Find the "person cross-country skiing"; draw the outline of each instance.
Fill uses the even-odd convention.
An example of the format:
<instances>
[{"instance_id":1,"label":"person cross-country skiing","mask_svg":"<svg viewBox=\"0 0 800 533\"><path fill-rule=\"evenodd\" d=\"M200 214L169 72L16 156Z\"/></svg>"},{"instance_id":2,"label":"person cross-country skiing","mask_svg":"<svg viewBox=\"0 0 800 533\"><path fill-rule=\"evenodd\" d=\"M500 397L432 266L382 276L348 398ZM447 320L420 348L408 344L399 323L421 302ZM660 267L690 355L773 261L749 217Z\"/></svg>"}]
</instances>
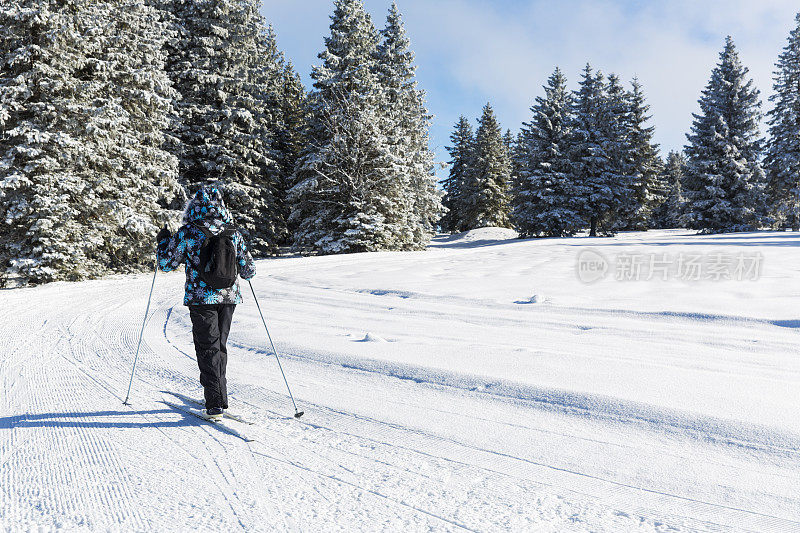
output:
<instances>
[{"instance_id":1,"label":"person cross-country skiing","mask_svg":"<svg viewBox=\"0 0 800 533\"><path fill-rule=\"evenodd\" d=\"M237 274L248 281L255 275L255 265L242 235L233 225L233 217L224 204L220 190L214 186L203 186L186 205L183 217L183 225L173 236L165 226L157 235L158 268L166 272L177 269L181 264L185 264L186 279L184 305L188 306L193 327L192 331L200 374L200 381L203 385L207 417L220 419L228 405L226 382L227 351L226 344L236 303L242 303Z\"/></svg>"}]
</instances>

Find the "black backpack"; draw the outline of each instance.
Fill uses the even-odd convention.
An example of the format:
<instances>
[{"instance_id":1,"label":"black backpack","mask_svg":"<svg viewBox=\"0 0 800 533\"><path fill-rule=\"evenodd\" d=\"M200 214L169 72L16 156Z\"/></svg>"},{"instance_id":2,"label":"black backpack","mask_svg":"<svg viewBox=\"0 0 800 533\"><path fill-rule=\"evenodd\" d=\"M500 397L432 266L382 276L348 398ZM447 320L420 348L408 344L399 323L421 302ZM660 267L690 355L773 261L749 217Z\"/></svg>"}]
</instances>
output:
<instances>
[{"instance_id":1,"label":"black backpack","mask_svg":"<svg viewBox=\"0 0 800 533\"><path fill-rule=\"evenodd\" d=\"M236 280L239 272L237 258L236 247L232 237L236 233L236 229L226 229L217 235L208 230L205 226L197 225L206 237L201 245L199 256L200 270L200 278L210 287L214 289L224 289L232 287Z\"/></svg>"}]
</instances>

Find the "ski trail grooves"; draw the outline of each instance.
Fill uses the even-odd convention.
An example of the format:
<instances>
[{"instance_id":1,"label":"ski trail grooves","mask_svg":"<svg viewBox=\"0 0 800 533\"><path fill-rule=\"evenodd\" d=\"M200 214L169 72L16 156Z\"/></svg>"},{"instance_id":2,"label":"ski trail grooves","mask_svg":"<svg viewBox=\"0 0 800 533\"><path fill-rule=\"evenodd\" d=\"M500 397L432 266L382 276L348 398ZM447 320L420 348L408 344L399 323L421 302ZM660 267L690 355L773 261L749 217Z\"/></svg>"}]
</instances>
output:
<instances>
[{"instance_id":1,"label":"ski trail grooves","mask_svg":"<svg viewBox=\"0 0 800 533\"><path fill-rule=\"evenodd\" d=\"M740 530L788 532L800 530L800 466L796 392L800 367L792 349L800 338L789 313L761 318L729 300L717 308L656 311L625 307L624 294L644 286L616 286L593 302L563 292L574 256L565 241L551 240L405 254L372 254L259 262L261 276L255 285L304 419L293 420L291 405L251 300L238 307L229 343L231 407L258 424L246 427L259 440L248 444L161 404L162 390L200 397L187 312L180 304L183 274L158 275L129 407L122 406L150 283L150 274L2 292L10 312L2 313L10 334L0 338L0 529L187 530L589 531ZM790 271L774 256L776 287L736 286L740 294L754 289L781 299ZM553 280L543 304L524 305L544 280ZM468 280L447 285L452 272Z\"/></svg>"},{"instance_id":2,"label":"ski trail grooves","mask_svg":"<svg viewBox=\"0 0 800 533\"><path fill-rule=\"evenodd\" d=\"M3 487L25 487L28 492L17 495L24 502L40 502L32 507L44 515L58 516L62 522L51 525L82 525L93 528L105 523L116 523L133 528L144 528L146 522L139 513L130 486L131 477L115 452L115 446L104 433L96 431L91 414L82 412L80 406L94 406L105 391L98 391L96 384L84 376L57 354L69 352L69 341L62 336L49 357L42 358L44 365L26 364L19 375L24 384L22 392L9 399L14 406L24 405L37 414L28 419L24 414L9 424L12 432L22 435L24 440L4 463L3 471L10 473ZM31 513L14 516L15 522L35 524L43 517ZM51 328L47 333L60 334L60 328ZM96 509L102 509L98 517Z\"/></svg>"}]
</instances>

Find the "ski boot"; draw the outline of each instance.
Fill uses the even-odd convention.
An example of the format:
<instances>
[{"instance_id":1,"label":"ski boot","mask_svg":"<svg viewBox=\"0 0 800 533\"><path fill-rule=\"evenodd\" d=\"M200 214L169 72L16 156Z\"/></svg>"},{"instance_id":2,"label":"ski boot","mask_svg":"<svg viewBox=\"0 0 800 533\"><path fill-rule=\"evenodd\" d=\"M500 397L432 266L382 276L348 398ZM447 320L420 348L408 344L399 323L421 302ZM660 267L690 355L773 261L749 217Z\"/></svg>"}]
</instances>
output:
<instances>
[{"instance_id":1,"label":"ski boot","mask_svg":"<svg viewBox=\"0 0 800 533\"><path fill-rule=\"evenodd\" d=\"M224 411L221 407L215 407L214 408L210 408L206 410L206 416L209 420L214 421L218 421L223 419L223 415Z\"/></svg>"}]
</instances>

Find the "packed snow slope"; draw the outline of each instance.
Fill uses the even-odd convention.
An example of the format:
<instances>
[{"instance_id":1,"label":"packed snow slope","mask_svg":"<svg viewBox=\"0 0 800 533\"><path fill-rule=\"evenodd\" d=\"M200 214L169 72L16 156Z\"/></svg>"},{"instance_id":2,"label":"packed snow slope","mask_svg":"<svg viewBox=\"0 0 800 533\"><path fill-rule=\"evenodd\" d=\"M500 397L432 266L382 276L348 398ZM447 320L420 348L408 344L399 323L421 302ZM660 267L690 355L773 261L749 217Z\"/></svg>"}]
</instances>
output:
<instances>
[{"instance_id":1,"label":"packed snow slope","mask_svg":"<svg viewBox=\"0 0 800 533\"><path fill-rule=\"evenodd\" d=\"M614 238L519 240L507 231L489 229L436 239L429 251L260 260L254 285L304 418L296 420L251 295L237 308L230 339L228 375L232 409L259 422L245 430L257 441L249 443L167 405L165 390L201 397L186 307L181 306L183 273L158 274L130 407L122 406L152 277L145 275L4 291L0 316L0 529L48 530L393 531L800 531L800 235L770 232L701 237L679 230L621 234ZM576 276L576 258L588 248L612 262L624 256L762 254L759 280L617 280L615 271L589 285Z\"/></svg>"}]
</instances>

